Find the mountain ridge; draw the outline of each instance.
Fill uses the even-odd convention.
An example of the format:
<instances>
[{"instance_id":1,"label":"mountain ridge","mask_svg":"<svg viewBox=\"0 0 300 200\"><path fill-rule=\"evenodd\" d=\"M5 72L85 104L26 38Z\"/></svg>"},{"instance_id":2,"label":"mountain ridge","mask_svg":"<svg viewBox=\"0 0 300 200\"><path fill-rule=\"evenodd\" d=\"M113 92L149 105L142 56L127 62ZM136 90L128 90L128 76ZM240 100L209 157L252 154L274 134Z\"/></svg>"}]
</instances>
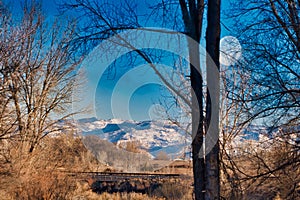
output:
<instances>
[{"instance_id":1,"label":"mountain ridge","mask_svg":"<svg viewBox=\"0 0 300 200\"><path fill-rule=\"evenodd\" d=\"M116 119L104 120L99 120L95 118L87 118L83 119L80 119L75 122L79 132L84 136L89 135L96 135L101 138L113 143L118 144L130 141L136 141L140 143L142 149L146 150L155 158L159 152L162 151L166 152L171 158L175 158L182 157L184 153L188 150L191 142L190 136L188 135L176 125L168 121L155 121L147 120L143 121L125 120Z\"/></svg>"}]
</instances>

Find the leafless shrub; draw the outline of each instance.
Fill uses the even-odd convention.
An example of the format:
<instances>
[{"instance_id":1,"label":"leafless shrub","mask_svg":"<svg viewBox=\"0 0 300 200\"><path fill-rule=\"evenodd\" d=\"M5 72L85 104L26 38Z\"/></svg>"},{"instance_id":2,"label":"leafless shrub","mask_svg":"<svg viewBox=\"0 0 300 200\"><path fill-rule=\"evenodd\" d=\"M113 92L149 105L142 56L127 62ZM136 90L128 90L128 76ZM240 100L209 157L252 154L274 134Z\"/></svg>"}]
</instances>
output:
<instances>
[{"instance_id":1,"label":"leafless shrub","mask_svg":"<svg viewBox=\"0 0 300 200\"><path fill-rule=\"evenodd\" d=\"M164 198L172 200L178 200L191 199L190 192L191 188L189 186L178 183L166 182L164 183L162 183L159 187L155 188L151 194L153 196Z\"/></svg>"},{"instance_id":2,"label":"leafless shrub","mask_svg":"<svg viewBox=\"0 0 300 200\"><path fill-rule=\"evenodd\" d=\"M86 136L83 140L85 145L97 158L100 162L110 165L119 170L127 171L128 172L132 172L141 171L149 160L150 159L148 155L146 154L129 152L123 149L118 149L116 146L109 142L105 140L101 140L98 136Z\"/></svg>"}]
</instances>

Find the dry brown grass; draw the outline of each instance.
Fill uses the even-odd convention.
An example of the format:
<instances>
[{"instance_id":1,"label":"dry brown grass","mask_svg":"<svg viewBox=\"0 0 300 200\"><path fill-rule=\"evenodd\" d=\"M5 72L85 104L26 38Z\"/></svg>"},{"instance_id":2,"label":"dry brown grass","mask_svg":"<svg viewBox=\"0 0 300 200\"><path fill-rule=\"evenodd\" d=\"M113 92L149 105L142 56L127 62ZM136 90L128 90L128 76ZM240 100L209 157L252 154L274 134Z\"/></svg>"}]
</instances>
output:
<instances>
[{"instance_id":1,"label":"dry brown grass","mask_svg":"<svg viewBox=\"0 0 300 200\"><path fill-rule=\"evenodd\" d=\"M186 193L191 194L190 190L188 190L180 184L174 183L164 183L155 189L151 190L150 194L132 193L117 193L111 194L106 192L99 194L93 192L90 186L86 181L74 179L75 178L70 176L64 171L100 171L105 170L107 166L102 165L96 161L92 154L86 149L81 140L70 135L63 135L58 137L45 138L39 146L31 153L26 153L20 152L19 144L17 142L9 143L6 156L7 160L6 162L3 156L0 163L1 167L0 176L0 200L28 200L32 199L51 200L62 199L79 200L100 200L104 199L115 200L151 200L176 199L175 196L179 197L179 199L191 199L186 196Z\"/></svg>"},{"instance_id":2,"label":"dry brown grass","mask_svg":"<svg viewBox=\"0 0 300 200\"><path fill-rule=\"evenodd\" d=\"M56 199L71 199L76 188L74 180L65 173L61 171L74 171L78 170L82 171L87 170L94 170L99 165L93 156L87 151L79 138L74 138L73 136L63 135L63 136L52 138L45 138L41 144L32 152L28 153L20 151L21 144L14 142L7 146L8 148L7 154L1 158L7 157L5 161L3 158L0 162L2 169L0 175L0 197L3 199L24 199L22 200L37 199L49 200Z\"/></svg>"},{"instance_id":3,"label":"dry brown grass","mask_svg":"<svg viewBox=\"0 0 300 200\"><path fill-rule=\"evenodd\" d=\"M193 191L192 187L189 186L189 184L185 184L184 182L166 182L154 190L151 194L151 196L153 196L170 200L188 200L192 199Z\"/></svg>"},{"instance_id":4,"label":"dry brown grass","mask_svg":"<svg viewBox=\"0 0 300 200\"><path fill-rule=\"evenodd\" d=\"M114 193L116 194L102 193L104 194L100 195L98 199L101 200L112 200L110 199L117 200L164 200L164 198L153 197L149 197L149 196L145 194L133 193Z\"/></svg>"},{"instance_id":5,"label":"dry brown grass","mask_svg":"<svg viewBox=\"0 0 300 200\"><path fill-rule=\"evenodd\" d=\"M191 188L186 185L185 185L178 183L174 183L168 182L164 183L159 187L155 189L149 194L133 193L135 192L127 193L115 193L111 194L106 192L99 194L92 192L88 184L83 182L79 183L77 183L77 188L73 194L72 200L168 200L187 200L192 199L192 188Z\"/></svg>"},{"instance_id":6,"label":"dry brown grass","mask_svg":"<svg viewBox=\"0 0 300 200\"><path fill-rule=\"evenodd\" d=\"M160 198L151 198L148 196L144 194L132 193L116 193L112 194L105 192L101 194L98 194L92 191L88 183L84 182L77 182L77 187L73 194L72 200L118 200L157 200Z\"/></svg>"}]
</instances>

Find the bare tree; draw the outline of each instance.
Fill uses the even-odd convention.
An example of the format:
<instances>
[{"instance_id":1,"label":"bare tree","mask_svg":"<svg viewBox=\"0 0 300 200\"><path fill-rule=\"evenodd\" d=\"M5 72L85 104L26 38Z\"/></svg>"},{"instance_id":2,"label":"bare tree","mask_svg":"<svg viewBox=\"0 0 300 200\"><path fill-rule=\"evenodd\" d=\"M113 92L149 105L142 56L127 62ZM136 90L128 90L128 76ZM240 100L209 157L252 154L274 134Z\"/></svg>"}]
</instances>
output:
<instances>
[{"instance_id":1,"label":"bare tree","mask_svg":"<svg viewBox=\"0 0 300 200\"><path fill-rule=\"evenodd\" d=\"M16 141L20 141L22 145L20 147L21 152L32 152L42 139L49 134L61 129L62 127L58 125L59 121L65 119L71 115L67 107L71 102L71 94L74 81L73 71L78 63L73 60L74 52L69 42L73 37L74 30L71 24L63 31L58 21L49 30L45 23L44 18L37 3L33 2L24 4L22 19L16 22L13 18L8 18L2 19L0 48L0 88L1 92L0 123L0 139L7 139L12 138Z\"/></svg>"},{"instance_id":2,"label":"bare tree","mask_svg":"<svg viewBox=\"0 0 300 200\"><path fill-rule=\"evenodd\" d=\"M235 23L233 29L243 47L243 60L238 67L247 83L243 89L238 87L228 93L229 99L235 102L242 111L242 116L239 126L254 132L254 126L257 130L259 139L253 140L243 140L244 146L241 142L239 149L235 149L236 155L226 153L225 156L229 158L226 163L232 184L241 189L239 196L245 198L273 198L277 195L284 199L294 199L299 197L299 181L296 177L286 181L286 176L295 177L294 173L299 171L299 160L294 158L299 155L299 126L299 36L299 2L295 1L267 0L269 1L237 1L229 13ZM284 182L292 185L288 189L280 184ZM235 84L228 79L230 85ZM277 194L271 191L279 191Z\"/></svg>"},{"instance_id":3,"label":"bare tree","mask_svg":"<svg viewBox=\"0 0 300 200\"><path fill-rule=\"evenodd\" d=\"M299 2L293 1L271 0L269 1L252 1L247 6L240 2L235 8L231 16L235 18L237 27L236 31L243 34L237 34L244 47L244 57L245 61L244 68L244 73L251 75L249 85L253 86L252 94L245 98L236 94L236 99L243 100L249 116L248 121L255 119L263 118L266 125L274 130L283 125L295 125L299 124L299 77L299 40ZM246 17L252 20L243 21ZM256 18L248 17L257 15Z\"/></svg>"},{"instance_id":4,"label":"bare tree","mask_svg":"<svg viewBox=\"0 0 300 200\"><path fill-rule=\"evenodd\" d=\"M160 18L163 13L162 27L171 27L174 29L178 28L178 32L183 32L194 40L198 44L188 43L186 47L189 53L189 63L194 63L190 65L190 76L192 92L190 100L173 86L164 75L157 69L155 64L157 57L151 55L149 51L142 49L137 49L133 46L125 38L118 37L120 44L125 45L130 49L138 56L148 63L166 86L191 108L192 116L192 130L193 142L192 142L195 195L196 199L204 199L206 190L205 185L207 182L209 191L206 196L207 199L219 198L219 158L218 141L213 149L212 153L207 156L207 167L205 167L205 153L203 150L204 134L203 97L204 99L203 88L203 79L200 73L200 54L199 43L201 38L204 8L205 8L204 0L180 0L177 2L167 1L163 1L155 6L155 12ZM134 3L130 1L126 1L117 4L104 2L92 2L84 0L74 0L73 2L64 4L63 8L75 11L78 20L88 21L90 23L83 23L83 27L79 30L79 35L75 41L79 44L84 44L87 51L91 49L101 41L124 31L136 28L141 28L145 23L141 15L139 16ZM213 26L209 25L207 33L209 37L207 40L207 47L208 53L212 54L212 59L218 66L218 61L220 26L220 1L209 1L208 7L208 17L209 21ZM205 175L206 171L211 181L205 181ZM216 130L216 135L218 135L218 130Z\"/></svg>"}]
</instances>

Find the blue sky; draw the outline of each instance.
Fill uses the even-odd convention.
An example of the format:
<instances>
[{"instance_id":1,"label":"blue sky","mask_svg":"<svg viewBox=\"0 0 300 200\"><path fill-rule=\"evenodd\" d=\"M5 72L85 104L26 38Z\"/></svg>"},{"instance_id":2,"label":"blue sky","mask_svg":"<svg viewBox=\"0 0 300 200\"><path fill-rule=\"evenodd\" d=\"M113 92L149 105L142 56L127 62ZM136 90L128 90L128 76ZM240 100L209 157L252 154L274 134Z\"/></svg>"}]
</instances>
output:
<instances>
[{"instance_id":1,"label":"blue sky","mask_svg":"<svg viewBox=\"0 0 300 200\"><path fill-rule=\"evenodd\" d=\"M95 94L95 101L96 117L104 119L114 118L120 116L122 117L122 113L116 116L113 113L111 105L112 101L112 95L117 84L121 77L135 67L139 67L142 63L139 59L135 63L131 63L129 67L126 67L126 59L119 58L121 59L115 63L117 67L110 73L107 69L98 80L97 87ZM123 102L129 99L128 109L130 113L130 118L137 120L146 120L150 119L149 112L150 108L154 105L159 103L165 97L167 92L166 88L159 84L155 83L151 83L145 82L145 84L140 84L140 87L136 88L135 92L128 97L129 93L123 92L125 94L117 94L118 100L120 105L126 106ZM63 1L61 0L42 0L42 6L46 17L46 21L50 20L51 22L58 13L57 9L57 5ZM20 3L24 0L14 1L5 1L9 6L14 8L15 13L14 11L13 15L18 16L18 9L22 9ZM139 1L142 2L138 4L138 8L140 13L148 12L146 9L145 1ZM225 10L229 6L228 1L222 1L222 9ZM228 31L224 28L222 28L222 36L229 35ZM151 77L154 76L154 73L150 71L146 71L143 73ZM102 64L92 63L96 67ZM122 93L122 91L117 91L118 93ZM226 21L221 21L226 24ZM167 61L163 61L164 63L169 62ZM132 76L133 80L136 77ZM83 116L88 118L88 115Z\"/></svg>"}]
</instances>

